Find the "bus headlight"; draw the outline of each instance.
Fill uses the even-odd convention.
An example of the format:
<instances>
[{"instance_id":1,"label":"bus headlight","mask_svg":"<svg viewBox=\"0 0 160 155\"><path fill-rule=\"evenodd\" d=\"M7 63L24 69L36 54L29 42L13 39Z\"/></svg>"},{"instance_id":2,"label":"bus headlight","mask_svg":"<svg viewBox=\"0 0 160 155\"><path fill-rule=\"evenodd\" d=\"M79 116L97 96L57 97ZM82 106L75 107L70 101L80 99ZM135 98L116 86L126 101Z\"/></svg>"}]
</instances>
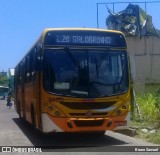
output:
<instances>
[{"instance_id":1,"label":"bus headlight","mask_svg":"<svg viewBox=\"0 0 160 155\"><path fill-rule=\"evenodd\" d=\"M66 117L66 116L61 110L54 106L50 104L48 104L47 109L47 111L50 115L60 117Z\"/></svg>"},{"instance_id":2,"label":"bus headlight","mask_svg":"<svg viewBox=\"0 0 160 155\"><path fill-rule=\"evenodd\" d=\"M120 106L115 110L113 112L111 116L118 116L123 115L128 111L129 111L128 105L130 104L127 103L125 104L124 104Z\"/></svg>"},{"instance_id":3,"label":"bus headlight","mask_svg":"<svg viewBox=\"0 0 160 155\"><path fill-rule=\"evenodd\" d=\"M52 106L48 106L48 110L51 111L55 110L54 109L54 107Z\"/></svg>"},{"instance_id":4,"label":"bus headlight","mask_svg":"<svg viewBox=\"0 0 160 155\"><path fill-rule=\"evenodd\" d=\"M121 109L122 108L123 109L127 109L127 106L126 105L122 105Z\"/></svg>"},{"instance_id":5,"label":"bus headlight","mask_svg":"<svg viewBox=\"0 0 160 155\"><path fill-rule=\"evenodd\" d=\"M117 116L121 115L122 112L121 109L117 109L119 110L116 110L116 114Z\"/></svg>"},{"instance_id":6,"label":"bus headlight","mask_svg":"<svg viewBox=\"0 0 160 155\"><path fill-rule=\"evenodd\" d=\"M58 116L60 116L61 115L60 111L55 111L55 115Z\"/></svg>"}]
</instances>

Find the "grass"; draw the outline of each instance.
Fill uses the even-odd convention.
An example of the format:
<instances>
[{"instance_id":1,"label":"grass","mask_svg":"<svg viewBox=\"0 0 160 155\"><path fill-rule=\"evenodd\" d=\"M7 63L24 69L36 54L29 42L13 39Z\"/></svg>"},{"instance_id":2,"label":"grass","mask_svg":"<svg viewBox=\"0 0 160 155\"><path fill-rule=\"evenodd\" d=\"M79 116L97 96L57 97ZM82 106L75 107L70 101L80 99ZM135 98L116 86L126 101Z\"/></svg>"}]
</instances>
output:
<instances>
[{"instance_id":1,"label":"grass","mask_svg":"<svg viewBox=\"0 0 160 155\"><path fill-rule=\"evenodd\" d=\"M138 104L140 109L141 117L141 121L137 111L136 113L136 108L134 114L132 114L131 121L131 127L135 127L138 128L136 137L139 138L144 139L148 141L156 144L160 144L160 91L158 91L154 93L147 93L140 96L136 96L136 101ZM144 128L148 129L148 132L147 133L143 133L141 129ZM157 131L154 133L150 133L149 131L154 129Z\"/></svg>"}]
</instances>

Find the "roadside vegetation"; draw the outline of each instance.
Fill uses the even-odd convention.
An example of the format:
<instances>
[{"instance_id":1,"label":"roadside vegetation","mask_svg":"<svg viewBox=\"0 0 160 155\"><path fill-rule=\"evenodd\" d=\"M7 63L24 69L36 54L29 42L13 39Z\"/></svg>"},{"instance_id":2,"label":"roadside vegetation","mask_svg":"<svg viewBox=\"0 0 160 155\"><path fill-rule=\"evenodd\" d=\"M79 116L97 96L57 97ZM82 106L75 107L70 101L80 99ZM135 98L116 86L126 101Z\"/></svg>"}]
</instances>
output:
<instances>
[{"instance_id":1,"label":"roadside vegetation","mask_svg":"<svg viewBox=\"0 0 160 155\"><path fill-rule=\"evenodd\" d=\"M7 76L1 75L0 76L0 85L3 86L8 86L9 80Z\"/></svg>"},{"instance_id":2,"label":"roadside vegetation","mask_svg":"<svg viewBox=\"0 0 160 155\"><path fill-rule=\"evenodd\" d=\"M134 112L131 117L131 127L136 129L136 133L135 137L147 140L149 142L151 142L156 144L160 144L160 90L158 90L158 91L150 93L149 92L139 96L137 94L136 98L136 101L138 105L139 106L139 111L137 111L138 108L135 107Z\"/></svg>"}]
</instances>

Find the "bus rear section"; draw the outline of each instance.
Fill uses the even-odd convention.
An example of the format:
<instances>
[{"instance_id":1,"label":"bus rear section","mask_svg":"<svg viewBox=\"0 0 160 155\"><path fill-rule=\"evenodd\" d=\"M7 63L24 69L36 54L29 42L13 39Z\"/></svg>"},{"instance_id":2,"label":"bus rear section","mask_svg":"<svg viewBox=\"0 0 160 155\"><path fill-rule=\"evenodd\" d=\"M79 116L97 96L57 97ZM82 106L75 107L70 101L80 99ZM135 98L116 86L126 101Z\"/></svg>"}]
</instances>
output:
<instances>
[{"instance_id":1,"label":"bus rear section","mask_svg":"<svg viewBox=\"0 0 160 155\"><path fill-rule=\"evenodd\" d=\"M25 101L22 96L21 100L25 102L20 105L25 107L21 116L28 116L24 118L44 133L53 132L96 132L103 133L107 130L116 130L128 128L129 123L130 105L130 82L128 59L126 43L124 36L121 32L115 31L110 31L98 29L46 29L40 38L41 48L37 53L36 59L38 64L35 70L35 77L32 83L32 90L28 89L31 84L23 84L24 91L27 85L27 88L28 93L24 95L26 99ZM27 97L29 91L34 92L33 95ZM32 96L35 98L33 99L28 99Z\"/></svg>"}]
</instances>

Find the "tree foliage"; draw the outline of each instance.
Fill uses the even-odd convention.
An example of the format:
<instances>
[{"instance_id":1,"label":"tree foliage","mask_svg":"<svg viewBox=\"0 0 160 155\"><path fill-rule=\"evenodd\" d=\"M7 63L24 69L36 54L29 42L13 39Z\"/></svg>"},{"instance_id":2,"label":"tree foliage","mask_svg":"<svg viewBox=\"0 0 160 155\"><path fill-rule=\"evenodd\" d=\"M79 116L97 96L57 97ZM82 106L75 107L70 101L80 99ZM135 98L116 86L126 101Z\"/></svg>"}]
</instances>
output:
<instances>
[{"instance_id":1,"label":"tree foliage","mask_svg":"<svg viewBox=\"0 0 160 155\"><path fill-rule=\"evenodd\" d=\"M7 76L1 75L0 76L0 85L4 86L8 86L9 80Z\"/></svg>"}]
</instances>

